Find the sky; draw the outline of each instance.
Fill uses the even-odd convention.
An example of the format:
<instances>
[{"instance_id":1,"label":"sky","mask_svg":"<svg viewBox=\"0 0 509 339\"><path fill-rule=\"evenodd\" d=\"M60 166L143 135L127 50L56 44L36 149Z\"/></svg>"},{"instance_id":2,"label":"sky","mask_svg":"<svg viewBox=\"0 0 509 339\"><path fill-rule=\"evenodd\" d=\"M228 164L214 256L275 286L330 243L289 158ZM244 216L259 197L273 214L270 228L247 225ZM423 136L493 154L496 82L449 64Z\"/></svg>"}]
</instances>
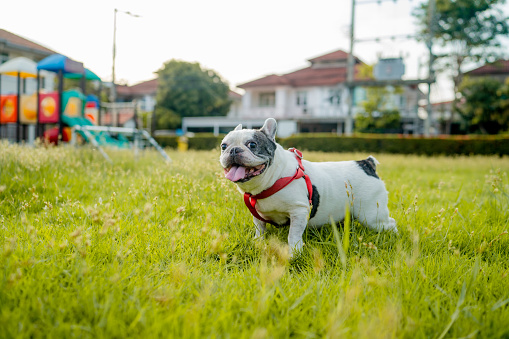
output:
<instances>
[{"instance_id":1,"label":"sky","mask_svg":"<svg viewBox=\"0 0 509 339\"><path fill-rule=\"evenodd\" d=\"M202 67L216 71L234 90L237 85L271 74L282 74L308 66L308 59L339 49L349 51L349 30L351 19L351 0L345 0L213 0L90 0L86 1L60 0L12 0L3 3L0 13L0 27L81 62L105 81L112 81L114 10L118 9L116 25L116 56L115 67L116 81L131 85L155 78L155 72L171 59L200 63ZM363 0L357 0L355 23L355 37L359 39L416 34L415 18L410 14L420 1L412 0L383 1L379 4ZM367 64L373 64L381 57L403 57L406 64L405 78L412 79L426 76L427 48L421 43L404 39L384 39L379 42L358 42L354 48L354 54ZM450 100L450 84L443 80L433 87L434 101ZM128 16L127 11L141 17Z\"/></svg>"}]
</instances>

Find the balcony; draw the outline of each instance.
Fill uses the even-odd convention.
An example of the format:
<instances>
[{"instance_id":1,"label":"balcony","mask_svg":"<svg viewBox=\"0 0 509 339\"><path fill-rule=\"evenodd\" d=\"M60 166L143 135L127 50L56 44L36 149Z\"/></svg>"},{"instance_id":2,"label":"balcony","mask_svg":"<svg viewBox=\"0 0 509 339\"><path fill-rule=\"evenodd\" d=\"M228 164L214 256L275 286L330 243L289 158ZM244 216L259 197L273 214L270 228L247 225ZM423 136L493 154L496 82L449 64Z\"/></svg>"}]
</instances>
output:
<instances>
[{"instance_id":1,"label":"balcony","mask_svg":"<svg viewBox=\"0 0 509 339\"><path fill-rule=\"evenodd\" d=\"M240 115L244 118L257 119L268 118L270 117L278 119L291 119L314 118L345 118L347 115L347 111L341 107L319 106L297 107L262 107L242 108Z\"/></svg>"}]
</instances>

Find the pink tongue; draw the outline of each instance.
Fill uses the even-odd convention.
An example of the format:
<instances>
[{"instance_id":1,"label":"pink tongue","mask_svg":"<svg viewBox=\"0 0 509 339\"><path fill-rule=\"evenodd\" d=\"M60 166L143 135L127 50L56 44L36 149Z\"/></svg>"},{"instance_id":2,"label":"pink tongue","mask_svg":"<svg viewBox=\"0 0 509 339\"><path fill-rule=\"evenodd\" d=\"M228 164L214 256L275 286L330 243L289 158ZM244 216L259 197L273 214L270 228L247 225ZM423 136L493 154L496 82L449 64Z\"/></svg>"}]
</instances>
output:
<instances>
[{"instance_id":1,"label":"pink tongue","mask_svg":"<svg viewBox=\"0 0 509 339\"><path fill-rule=\"evenodd\" d=\"M246 168L241 166L232 166L231 168L225 176L225 177L233 182L235 182L239 180L244 178L246 174Z\"/></svg>"}]
</instances>

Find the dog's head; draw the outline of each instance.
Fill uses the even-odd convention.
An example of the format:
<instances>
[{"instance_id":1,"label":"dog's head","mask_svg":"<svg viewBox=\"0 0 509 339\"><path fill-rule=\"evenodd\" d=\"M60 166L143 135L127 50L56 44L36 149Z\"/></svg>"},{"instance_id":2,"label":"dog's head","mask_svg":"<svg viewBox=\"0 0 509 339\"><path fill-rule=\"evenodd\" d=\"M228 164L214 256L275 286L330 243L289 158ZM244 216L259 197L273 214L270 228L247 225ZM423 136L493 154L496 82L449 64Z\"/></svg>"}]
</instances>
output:
<instances>
[{"instance_id":1,"label":"dog's head","mask_svg":"<svg viewBox=\"0 0 509 339\"><path fill-rule=\"evenodd\" d=\"M225 177L233 182L242 183L250 180L263 174L272 164L277 146L275 140L277 125L275 119L269 118L265 122L262 128L258 130L248 129L242 129L242 125L238 125L235 130L226 135L221 144L221 151L220 162L224 169Z\"/></svg>"}]
</instances>

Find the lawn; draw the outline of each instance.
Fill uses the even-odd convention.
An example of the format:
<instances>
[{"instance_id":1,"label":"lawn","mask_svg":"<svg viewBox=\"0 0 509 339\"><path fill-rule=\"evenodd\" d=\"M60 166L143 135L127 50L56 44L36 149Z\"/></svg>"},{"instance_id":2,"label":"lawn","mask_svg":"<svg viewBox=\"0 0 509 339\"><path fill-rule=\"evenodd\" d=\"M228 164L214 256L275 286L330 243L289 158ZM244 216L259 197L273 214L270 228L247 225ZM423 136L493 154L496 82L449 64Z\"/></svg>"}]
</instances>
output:
<instances>
[{"instance_id":1,"label":"lawn","mask_svg":"<svg viewBox=\"0 0 509 339\"><path fill-rule=\"evenodd\" d=\"M137 159L128 151L109 151L113 164L108 163L92 149L22 147L0 143L0 338L40 338L212 337L247 338L323 337L338 338L508 338L509 328L509 159L496 157L424 157L374 154L381 163L377 170L388 188L390 213L398 222L399 234L375 233L354 222L349 229L327 225L319 230L308 229L304 235L305 247L300 256L289 261L286 243L288 228L270 228L266 238L256 242L251 217L234 185L223 177L218 151L179 153L169 150L173 163L169 165L154 151L143 152ZM316 161L363 159L368 154L352 154L304 152L305 159Z\"/></svg>"}]
</instances>

